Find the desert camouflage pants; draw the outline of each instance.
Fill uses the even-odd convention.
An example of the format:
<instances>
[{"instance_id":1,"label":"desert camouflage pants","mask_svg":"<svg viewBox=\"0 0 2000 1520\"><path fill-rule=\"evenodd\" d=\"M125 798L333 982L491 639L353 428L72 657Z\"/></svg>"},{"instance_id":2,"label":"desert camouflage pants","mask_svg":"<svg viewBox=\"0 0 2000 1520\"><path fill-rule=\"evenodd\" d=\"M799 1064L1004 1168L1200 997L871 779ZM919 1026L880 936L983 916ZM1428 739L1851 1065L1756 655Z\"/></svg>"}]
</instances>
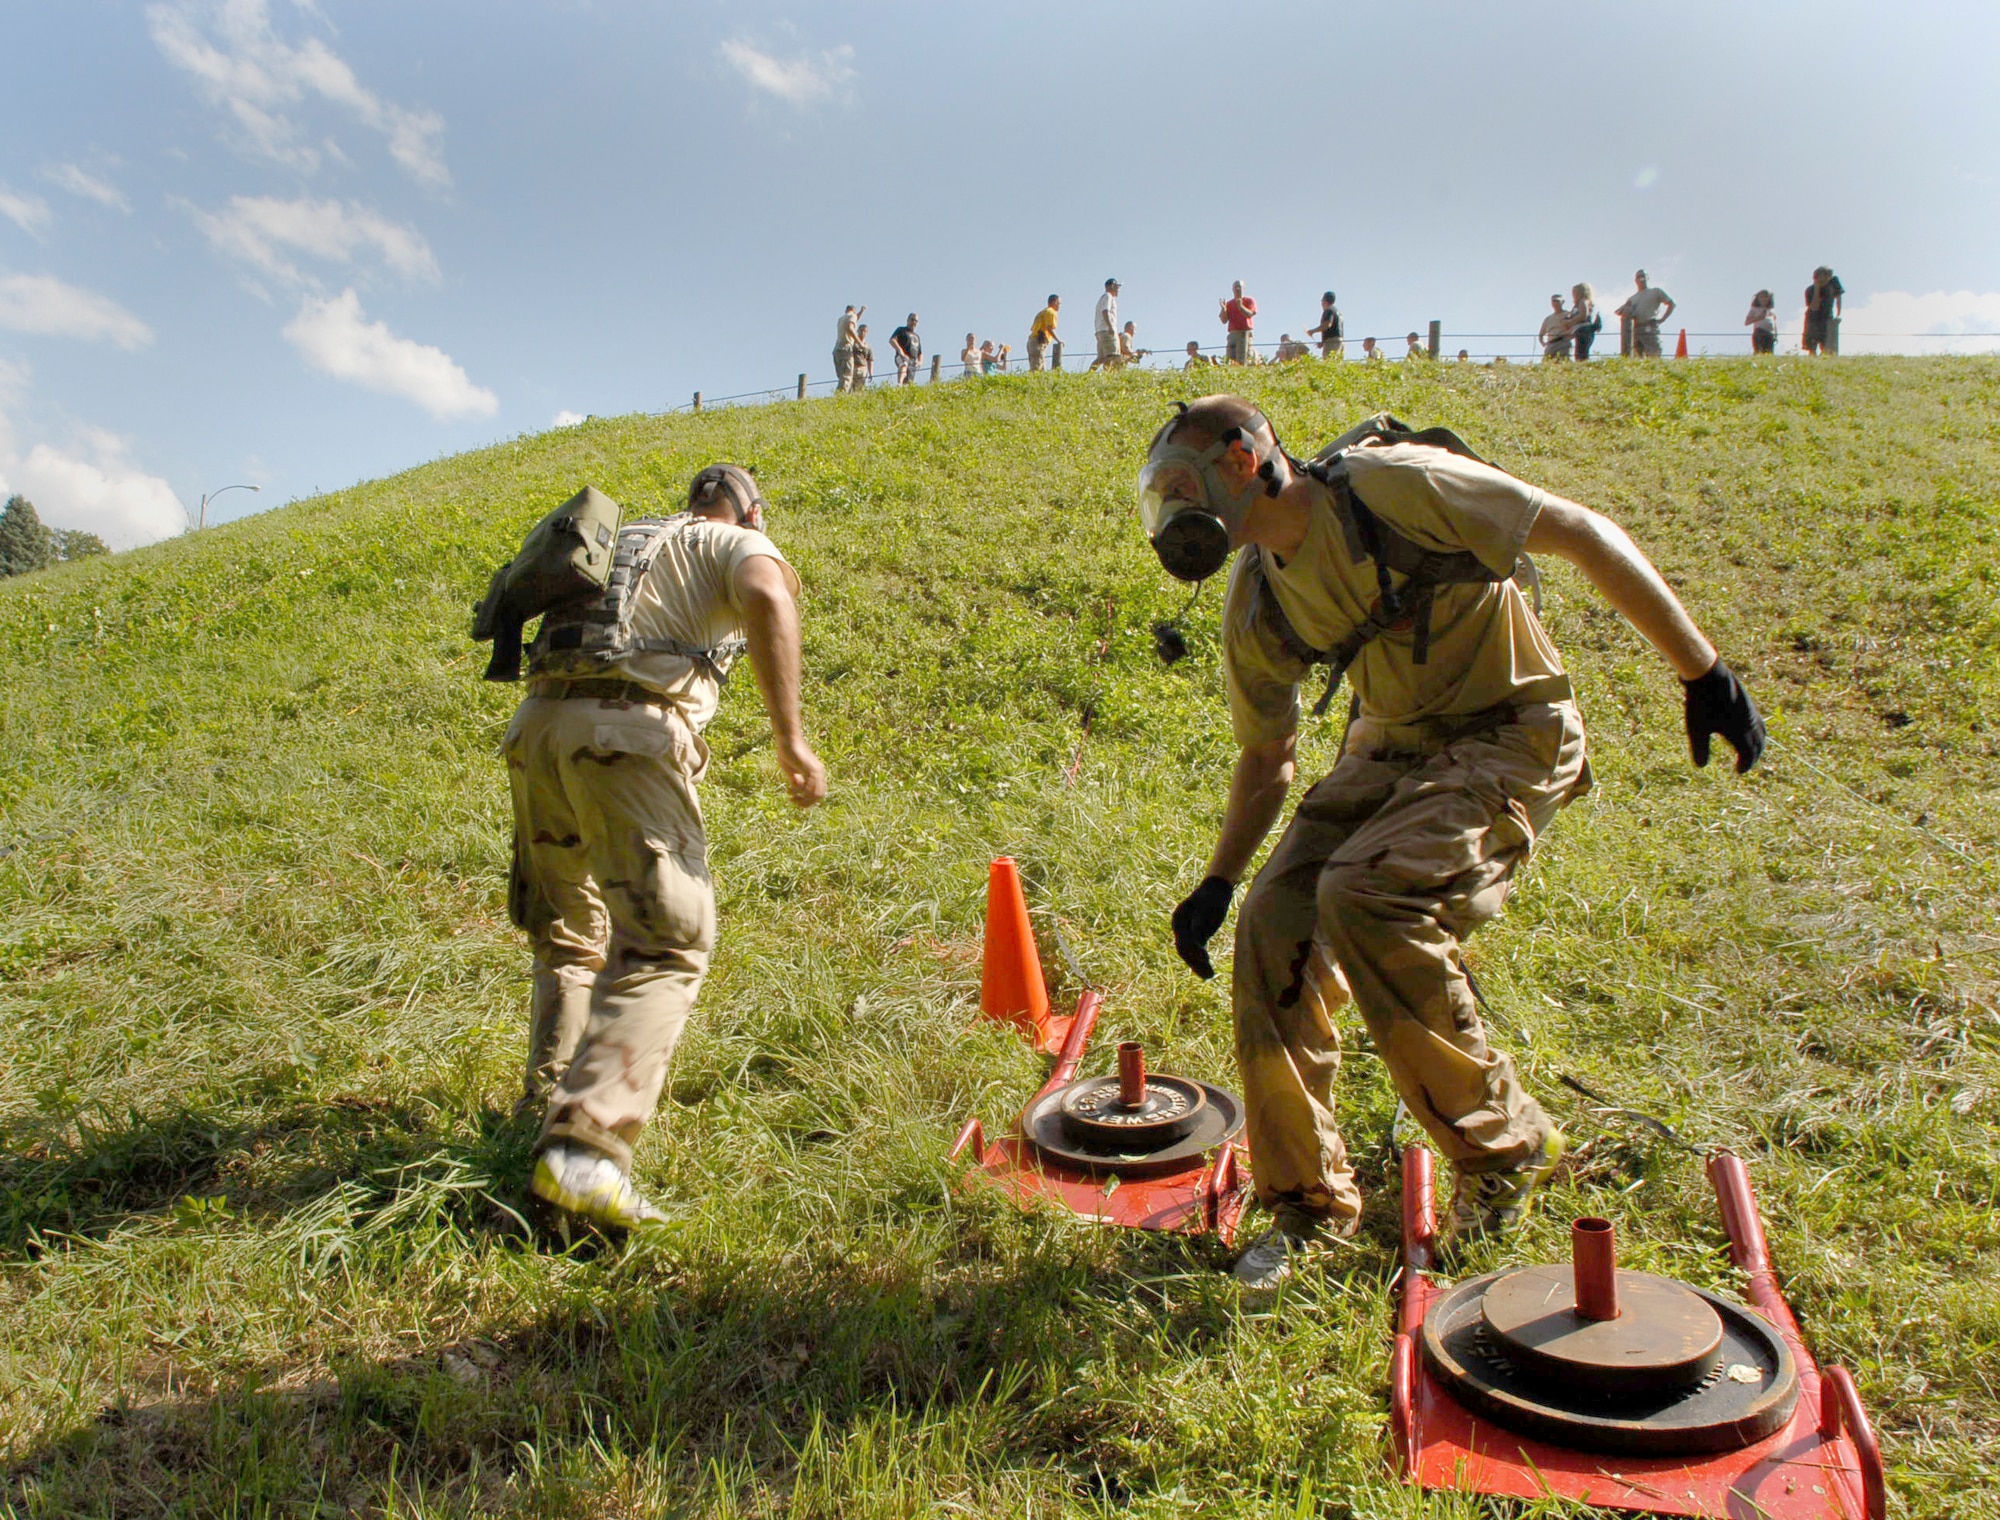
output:
<instances>
[{"instance_id":1,"label":"desert camouflage pants","mask_svg":"<svg viewBox=\"0 0 2000 1520\"><path fill-rule=\"evenodd\" d=\"M1310 790L1240 906L1232 982L1236 1049L1245 1094L1247 1135L1260 1202L1275 1210L1342 1221L1359 1215L1360 1198L1335 1120L1332 1088L1341 1060L1335 1015L1351 995L1408 1110L1455 1165L1474 1172L1516 1165L1537 1149L1551 1123L1517 1080L1512 1062L1486 1042L1462 959L1461 940L1500 912L1516 868L1563 805L1589 788L1583 728L1573 704L1529 706L1497 713L1476 733L1446 724L1392 727L1357 718L1334 770Z\"/></svg>"},{"instance_id":2,"label":"desert camouflage pants","mask_svg":"<svg viewBox=\"0 0 2000 1520\"><path fill-rule=\"evenodd\" d=\"M715 910L695 784L705 769L707 749L669 707L609 700L530 698L519 708L504 742L516 823L509 914L531 939L534 991L525 1089L530 1098L548 1094L542 1140L579 1140L629 1167L632 1143L655 1109L671 1057L707 968L715 936Z\"/></svg>"}]
</instances>

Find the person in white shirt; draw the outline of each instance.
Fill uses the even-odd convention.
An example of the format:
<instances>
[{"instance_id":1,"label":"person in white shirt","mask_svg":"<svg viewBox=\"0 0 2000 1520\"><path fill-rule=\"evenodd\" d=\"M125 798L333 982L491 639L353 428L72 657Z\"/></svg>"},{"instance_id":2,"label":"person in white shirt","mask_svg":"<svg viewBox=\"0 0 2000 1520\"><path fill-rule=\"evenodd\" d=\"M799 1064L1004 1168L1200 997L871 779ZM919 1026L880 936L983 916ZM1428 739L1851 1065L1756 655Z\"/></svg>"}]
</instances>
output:
<instances>
[{"instance_id":1,"label":"person in white shirt","mask_svg":"<svg viewBox=\"0 0 2000 1520\"><path fill-rule=\"evenodd\" d=\"M983 373L981 352L975 334L968 332L960 358L966 376L971 377Z\"/></svg>"},{"instance_id":2,"label":"person in white shirt","mask_svg":"<svg viewBox=\"0 0 2000 1520\"><path fill-rule=\"evenodd\" d=\"M1743 324L1752 328L1753 354L1764 355L1774 354L1777 333L1774 307L1775 299L1771 291L1767 289L1756 292Z\"/></svg>"},{"instance_id":3,"label":"person in white shirt","mask_svg":"<svg viewBox=\"0 0 2000 1520\"><path fill-rule=\"evenodd\" d=\"M1136 363L1148 356L1150 351L1137 347L1136 330L1136 322L1127 320L1118 334L1118 354L1117 363L1121 366Z\"/></svg>"},{"instance_id":4,"label":"person in white shirt","mask_svg":"<svg viewBox=\"0 0 2000 1520\"><path fill-rule=\"evenodd\" d=\"M1103 293L1096 303L1093 326L1096 343L1096 356L1090 368L1117 367L1119 356L1118 334L1119 326L1117 299L1120 283L1116 278L1105 280Z\"/></svg>"},{"instance_id":5,"label":"person in white shirt","mask_svg":"<svg viewBox=\"0 0 2000 1520\"><path fill-rule=\"evenodd\" d=\"M853 350L859 318L865 311L865 306L858 307L849 304L837 324L835 344L833 354L837 392L846 391L850 387L852 376L851 370Z\"/></svg>"}]
</instances>

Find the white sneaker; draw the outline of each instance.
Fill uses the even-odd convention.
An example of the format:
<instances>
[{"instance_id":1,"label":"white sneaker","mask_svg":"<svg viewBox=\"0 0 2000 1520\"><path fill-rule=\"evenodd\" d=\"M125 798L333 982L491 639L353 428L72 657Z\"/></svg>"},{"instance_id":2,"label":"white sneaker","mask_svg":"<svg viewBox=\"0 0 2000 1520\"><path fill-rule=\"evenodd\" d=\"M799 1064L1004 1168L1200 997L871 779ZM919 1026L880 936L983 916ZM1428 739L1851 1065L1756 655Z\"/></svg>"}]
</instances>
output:
<instances>
[{"instance_id":1,"label":"white sneaker","mask_svg":"<svg viewBox=\"0 0 2000 1520\"><path fill-rule=\"evenodd\" d=\"M1273 1225L1244 1251L1232 1268L1232 1275L1243 1288L1260 1291L1274 1289L1294 1273L1295 1259L1305 1256L1313 1243L1304 1238L1288 1234L1282 1227Z\"/></svg>"},{"instance_id":2,"label":"white sneaker","mask_svg":"<svg viewBox=\"0 0 2000 1520\"><path fill-rule=\"evenodd\" d=\"M572 1147L556 1141L537 1156L529 1191L554 1207L612 1229L630 1229L665 1221L667 1216L641 1195L614 1160L584 1146Z\"/></svg>"}]
</instances>

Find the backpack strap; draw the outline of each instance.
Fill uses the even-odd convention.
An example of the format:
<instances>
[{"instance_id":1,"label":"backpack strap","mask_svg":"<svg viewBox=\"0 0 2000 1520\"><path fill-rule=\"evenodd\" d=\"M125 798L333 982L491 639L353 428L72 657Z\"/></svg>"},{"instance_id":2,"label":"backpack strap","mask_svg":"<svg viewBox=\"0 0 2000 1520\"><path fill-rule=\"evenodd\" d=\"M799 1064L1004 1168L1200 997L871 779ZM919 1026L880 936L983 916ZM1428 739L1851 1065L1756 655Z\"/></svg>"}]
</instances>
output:
<instances>
[{"instance_id":1,"label":"backpack strap","mask_svg":"<svg viewBox=\"0 0 2000 1520\"><path fill-rule=\"evenodd\" d=\"M1351 486L1342 456L1305 464L1305 471L1330 492L1347 548L1355 559L1374 562L1379 596L1372 610L1331 650L1318 650L1300 636L1269 586L1260 549L1252 564L1256 598L1252 617L1262 617L1294 659L1328 667L1327 686L1312 710L1315 717L1323 716L1344 673L1367 644L1386 632L1411 630L1413 664L1427 664L1434 599L1438 586L1461 584L1494 584L1512 577L1495 573L1470 551L1433 551L1404 536L1370 509ZM1476 458L1456 436L1439 427L1420 435L1398 427L1399 441L1422 442ZM1404 577L1399 587L1391 574Z\"/></svg>"}]
</instances>

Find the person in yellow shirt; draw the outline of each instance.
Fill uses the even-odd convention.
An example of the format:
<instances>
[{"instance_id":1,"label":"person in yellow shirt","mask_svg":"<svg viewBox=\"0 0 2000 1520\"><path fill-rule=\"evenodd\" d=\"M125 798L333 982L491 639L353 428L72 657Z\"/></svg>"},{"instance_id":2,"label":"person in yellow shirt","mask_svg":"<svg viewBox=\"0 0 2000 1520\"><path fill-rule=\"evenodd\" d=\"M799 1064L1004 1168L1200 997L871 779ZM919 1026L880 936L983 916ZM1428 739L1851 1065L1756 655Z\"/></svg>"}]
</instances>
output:
<instances>
[{"instance_id":1,"label":"person in yellow shirt","mask_svg":"<svg viewBox=\"0 0 2000 1520\"><path fill-rule=\"evenodd\" d=\"M1045 359L1053 354L1053 368L1060 368L1061 345L1056 333L1061 297L1050 293L1045 306L1032 321L1027 343L1028 360L1031 371L1039 371L1045 368Z\"/></svg>"}]
</instances>

